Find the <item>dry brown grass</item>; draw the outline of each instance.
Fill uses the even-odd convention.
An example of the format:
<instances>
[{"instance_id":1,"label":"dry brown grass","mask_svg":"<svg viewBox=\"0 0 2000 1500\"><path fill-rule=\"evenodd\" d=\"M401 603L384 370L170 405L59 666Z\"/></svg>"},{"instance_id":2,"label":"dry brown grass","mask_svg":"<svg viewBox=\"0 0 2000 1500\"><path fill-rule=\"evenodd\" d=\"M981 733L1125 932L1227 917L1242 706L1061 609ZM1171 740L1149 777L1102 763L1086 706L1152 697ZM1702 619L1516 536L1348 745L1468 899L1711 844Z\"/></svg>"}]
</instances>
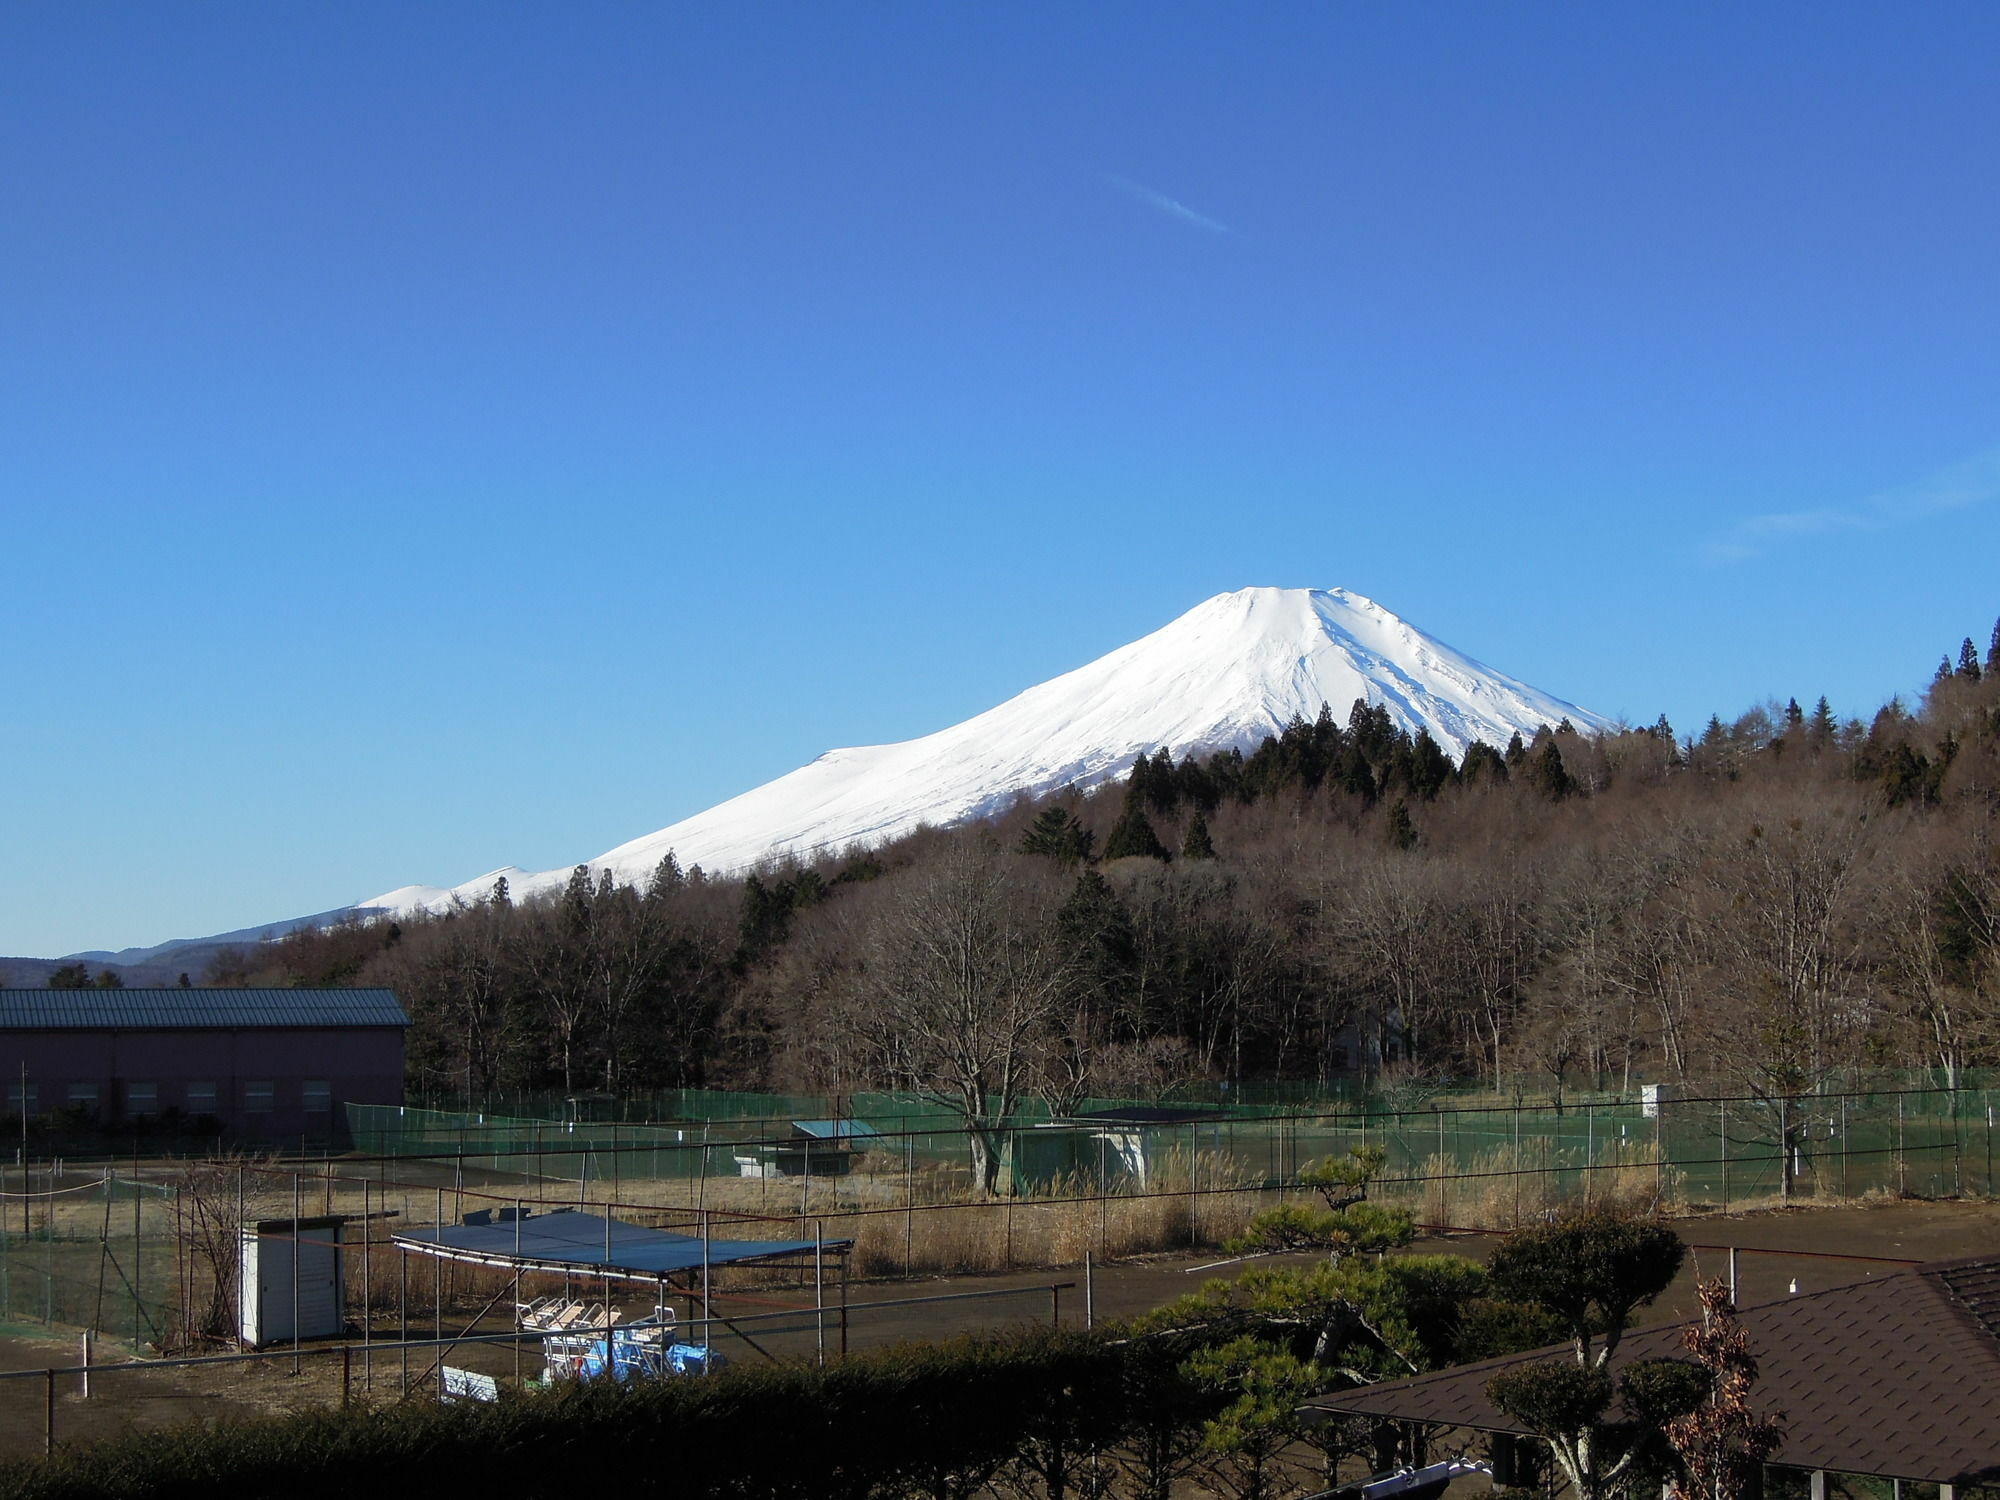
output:
<instances>
[{"instance_id":1,"label":"dry brown grass","mask_svg":"<svg viewBox=\"0 0 2000 1500\"><path fill-rule=\"evenodd\" d=\"M1467 1161L1432 1154L1417 1171L1377 1186L1374 1200L1411 1211L1421 1224L1501 1232L1544 1221L1557 1209L1578 1202L1636 1213L1666 1211L1678 1200L1683 1178L1677 1167L1660 1168L1656 1146L1640 1142L1615 1142L1600 1150L1596 1164L1586 1173L1571 1165L1556 1165L1545 1143L1501 1144Z\"/></svg>"}]
</instances>

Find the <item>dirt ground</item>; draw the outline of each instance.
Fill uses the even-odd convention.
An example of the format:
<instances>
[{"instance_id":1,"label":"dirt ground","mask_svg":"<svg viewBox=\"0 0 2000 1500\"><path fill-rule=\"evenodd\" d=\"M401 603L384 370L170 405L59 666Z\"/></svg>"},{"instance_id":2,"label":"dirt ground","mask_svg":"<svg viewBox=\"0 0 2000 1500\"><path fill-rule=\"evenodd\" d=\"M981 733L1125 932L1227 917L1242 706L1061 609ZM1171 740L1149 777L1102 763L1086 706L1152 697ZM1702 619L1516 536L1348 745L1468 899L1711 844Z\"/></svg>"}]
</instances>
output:
<instances>
[{"instance_id":1,"label":"dirt ground","mask_svg":"<svg viewBox=\"0 0 2000 1500\"><path fill-rule=\"evenodd\" d=\"M1728 1275L1729 1247L1736 1247L1739 1301L1746 1305L1889 1273L1921 1261L2000 1252L2000 1203L1887 1201L1875 1205L1683 1219L1676 1225L1693 1249L1688 1270L1642 1321L1673 1321L1693 1315L1696 1278ZM850 1350L1055 1319L1080 1327L1088 1309L1100 1319L1132 1317L1197 1288L1208 1277L1234 1275L1241 1265L1208 1255L1181 1255L1096 1267L1087 1279L1082 1268L851 1285L846 1339ZM295 1371L289 1351L255 1361L191 1369L151 1370L126 1364L130 1351L101 1343L89 1401L74 1374L56 1379L55 1424L59 1442L82 1442L182 1421L265 1413L340 1399L342 1374L339 1356L307 1357ZM837 1290L830 1286L823 1322L808 1288L741 1289L717 1298L717 1312L736 1320L755 1345L734 1333L716 1337L717 1348L738 1362L838 1352L841 1337ZM46 1377L0 1375L0 1456L23 1457L41 1453L47 1412ZM80 1362L76 1337L47 1337L19 1329L0 1335L0 1371L38 1371ZM398 1400L407 1374L402 1352L379 1352L350 1361L350 1390L355 1399ZM511 1379L518 1358L510 1346L461 1346L448 1363ZM1498 1240L1491 1235L1463 1234L1424 1237L1411 1250L1484 1257ZM422 1350L408 1352L407 1376L417 1383L436 1355ZM533 1374L539 1359L530 1350L518 1355L520 1373ZM506 1327L498 1312L484 1320L482 1332ZM640 1298L624 1303L628 1317L645 1313ZM412 1337L429 1336L429 1327L411 1327ZM943 1296L961 1299L915 1303L911 1300ZM1051 1283L1074 1284L1052 1293Z\"/></svg>"}]
</instances>

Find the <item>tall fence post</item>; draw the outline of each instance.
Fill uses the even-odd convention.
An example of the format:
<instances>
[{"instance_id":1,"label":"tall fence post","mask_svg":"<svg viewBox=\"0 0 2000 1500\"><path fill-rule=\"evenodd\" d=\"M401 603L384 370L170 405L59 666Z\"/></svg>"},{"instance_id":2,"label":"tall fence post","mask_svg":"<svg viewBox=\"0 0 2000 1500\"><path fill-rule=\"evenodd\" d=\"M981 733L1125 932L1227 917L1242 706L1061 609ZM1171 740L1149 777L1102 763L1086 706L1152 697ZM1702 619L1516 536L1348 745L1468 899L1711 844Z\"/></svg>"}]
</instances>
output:
<instances>
[{"instance_id":1,"label":"tall fence post","mask_svg":"<svg viewBox=\"0 0 2000 1500\"><path fill-rule=\"evenodd\" d=\"M1955 1082L1949 1093L1949 1102L1954 1174L1954 1196L1961 1197L1965 1196L1964 1183L1962 1137L1960 1126L1960 1114L1959 1091Z\"/></svg>"},{"instance_id":2,"label":"tall fence post","mask_svg":"<svg viewBox=\"0 0 2000 1500\"><path fill-rule=\"evenodd\" d=\"M1851 1096L1844 1093L1841 1097L1841 1122L1840 1131L1842 1186L1841 1196L1843 1200L1851 1200L1852 1194L1850 1180L1852 1149L1850 1116L1851 1110Z\"/></svg>"},{"instance_id":3,"label":"tall fence post","mask_svg":"<svg viewBox=\"0 0 2000 1500\"><path fill-rule=\"evenodd\" d=\"M302 1373L301 1346L300 1252L301 1248L301 1189L300 1174L295 1171L292 1175L292 1224L290 1250L292 1339L294 1359L293 1375Z\"/></svg>"},{"instance_id":4,"label":"tall fence post","mask_svg":"<svg viewBox=\"0 0 2000 1500\"><path fill-rule=\"evenodd\" d=\"M1450 1227L1448 1200L1449 1176L1446 1145L1446 1110L1438 1109L1438 1146L1437 1151L1439 1186L1439 1213L1438 1222L1441 1229Z\"/></svg>"},{"instance_id":5,"label":"tall fence post","mask_svg":"<svg viewBox=\"0 0 2000 1500\"><path fill-rule=\"evenodd\" d=\"M1789 1207L1792 1173L1792 1145L1789 1114L1789 1100L1781 1095L1779 1099L1779 1136L1778 1140L1780 1204Z\"/></svg>"},{"instance_id":6,"label":"tall fence post","mask_svg":"<svg viewBox=\"0 0 2000 1500\"><path fill-rule=\"evenodd\" d=\"M1663 1209L1666 1201L1665 1181L1667 1145L1664 1128L1666 1121L1666 1107L1663 1101L1655 1109L1656 1206Z\"/></svg>"},{"instance_id":7,"label":"tall fence post","mask_svg":"<svg viewBox=\"0 0 2000 1500\"><path fill-rule=\"evenodd\" d=\"M1896 1163L1898 1179L1898 1197L1907 1197L1907 1166L1904 1094L1899 1090L1896 1095Z\"/></svg>"},{"instance_id":8,"label":"tall fence post","mask_svg":"<svg viewBox=\"0 0 2000 1500\"><path fill-rule=\"evenodd\" d=\"M1718 1136L1721 1170L1721 1182L1722 1212L1727 1215L1729 1209L1729 1173L1727 1127L1727 1101L1718 1100Z\"/></svg>"}]
</instances>

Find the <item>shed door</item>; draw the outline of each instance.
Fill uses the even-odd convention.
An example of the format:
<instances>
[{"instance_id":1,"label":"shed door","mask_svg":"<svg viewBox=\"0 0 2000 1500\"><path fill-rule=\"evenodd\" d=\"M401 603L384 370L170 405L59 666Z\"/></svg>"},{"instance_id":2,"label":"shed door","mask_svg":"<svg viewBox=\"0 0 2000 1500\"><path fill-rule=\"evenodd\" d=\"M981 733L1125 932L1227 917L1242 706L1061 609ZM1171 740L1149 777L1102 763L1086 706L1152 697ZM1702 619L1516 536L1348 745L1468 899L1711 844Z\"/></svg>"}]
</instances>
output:
<instances>
[{"instance_id":1,"label":"shed door","mask_svg":"<svg viewBox=\"0 0 2000 1500\"><path fill-rule=\"evenodd\" d=\"M300 1228L296 1243L289 1228L274 1232L243 1231L241 1338L254 1348L292 1340L295 1308L297 1338L337 1337L344 1329L339 1247L340 1226ZM297 1265L297 1287L292 1276Z\"/></svg>"}]
</instances>

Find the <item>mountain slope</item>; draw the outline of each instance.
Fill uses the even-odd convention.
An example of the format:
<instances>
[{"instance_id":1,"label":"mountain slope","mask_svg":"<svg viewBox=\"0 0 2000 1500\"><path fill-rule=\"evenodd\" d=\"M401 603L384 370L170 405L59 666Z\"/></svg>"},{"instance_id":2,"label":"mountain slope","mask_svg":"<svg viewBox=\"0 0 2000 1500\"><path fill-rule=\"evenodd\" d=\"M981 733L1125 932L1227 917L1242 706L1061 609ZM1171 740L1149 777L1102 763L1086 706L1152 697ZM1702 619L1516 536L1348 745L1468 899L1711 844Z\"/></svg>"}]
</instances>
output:
<instances>
[{"instance_id":1,"label":"mountain slope","mask_svg":"<svg viewBox=\"0 0 2000 1500\"><path fill-rule=\"evenodd\" d=\"M1485 667L1363 597L1341 590L1250 588L1212 597L1156 632L950 728L902 743L832 750L794 772L587 861L627 882L642 882L671 849L681 862L721 874L778 854L810 857L895 837L924 824L950 824L996 812L1019 793L1091 785L1124 772L1138 754L1165 746L1175 753L1251 747L1297 715L1310 720L1326 702L1343 718L1356 697L1383 705L1405 730L1424 727L1456 757L1478 738L1496 746L1566 717L1581 729L1609 727L1603 718ZM534 874L509 867L451 889L407 885L360 904L363 910L398 912L483 897L504 874L516 896L556 887L568 878L568 868Z\"/></svg>"}]
</instances>

